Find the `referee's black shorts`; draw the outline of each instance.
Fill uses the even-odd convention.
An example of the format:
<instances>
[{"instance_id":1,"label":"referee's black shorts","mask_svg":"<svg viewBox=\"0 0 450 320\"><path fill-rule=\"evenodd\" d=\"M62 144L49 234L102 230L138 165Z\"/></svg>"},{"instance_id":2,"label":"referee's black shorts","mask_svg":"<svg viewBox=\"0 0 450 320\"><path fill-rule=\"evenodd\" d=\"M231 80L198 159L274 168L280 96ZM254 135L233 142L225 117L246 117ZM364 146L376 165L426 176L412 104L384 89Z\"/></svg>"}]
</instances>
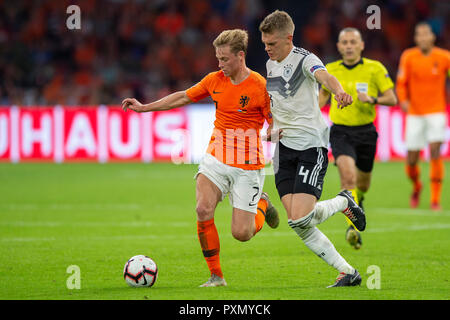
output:
<instances>
[{"instance_id":1,"label":"referee's black shorts","mask_svg":"<svg viewBox=\"0 0 450 320\"><path fill-rule=\"evenodd\" d=\"M304 193L313 195L319 200L322 192L324 180L328 165L328 149L320 147L311 148L304 150L295 150L285 146L279 141L275 149L274 162L275 182L279 195L280 199L287 194Z\"/></svg>"},{"instance_id":2,"label":"referee's black shorts","mask_svg":"<svg viewBox=\"0 0 450 320\"><path fill-rule=\"evenodd\" d=\"M372 171L375 157L378 134L374 125L372 123L360 126L349 126L333 124L330 130L330 142L333 156L335 160L341 155L351 156L355 161L356 167L360 170L367 173Z\"/></svg>"}]
</instances>

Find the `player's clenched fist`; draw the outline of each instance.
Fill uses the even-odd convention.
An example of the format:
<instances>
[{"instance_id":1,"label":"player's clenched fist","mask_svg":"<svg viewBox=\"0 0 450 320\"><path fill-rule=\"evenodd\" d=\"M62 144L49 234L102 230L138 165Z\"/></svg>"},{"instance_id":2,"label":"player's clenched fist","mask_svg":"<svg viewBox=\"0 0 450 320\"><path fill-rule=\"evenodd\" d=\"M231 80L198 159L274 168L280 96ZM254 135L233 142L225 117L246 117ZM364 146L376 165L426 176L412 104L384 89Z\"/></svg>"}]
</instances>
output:
<instances>
[{"instance_id":1,"label":"player's clenched fist","mask_svg":"<svg viewBox=\"0 0 450 320\"><path fill-rule=\"evenodd\" d=\"M344 92L340 92L340 93L335 94L335 99L337 102L338 109L339 108L343 108L353 103L353 101L352 96Z\"/></svg>"},{"instance_id":2,"label":"player's clenched fist","mask_svg":"<svg viewBox=\"0 0 450 320\"><path fill-rule=\"evenodd\" d=\"M145 111L144 108L143 104L142 104L137 100L134 98L127 98L122 101L122 109L125 111L129 110L128 109L132 110L136 112L141 112Z\"/></svg>"}]
</instances>

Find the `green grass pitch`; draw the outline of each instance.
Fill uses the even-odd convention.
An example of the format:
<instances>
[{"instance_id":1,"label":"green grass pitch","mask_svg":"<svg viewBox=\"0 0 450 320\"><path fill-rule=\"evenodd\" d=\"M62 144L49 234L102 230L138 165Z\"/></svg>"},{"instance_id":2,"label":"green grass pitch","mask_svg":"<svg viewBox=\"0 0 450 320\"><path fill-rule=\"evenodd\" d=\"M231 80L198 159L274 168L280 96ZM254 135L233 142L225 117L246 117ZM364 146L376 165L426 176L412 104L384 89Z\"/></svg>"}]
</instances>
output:
<instances>
[{"instance_id":1,"label":"green grass pitch","mask_svg":"<svg viewBox=\"0 0 450 320\"><path fill-rule=\"evenodd\" d=\"M48 164L38 163L0 164L0 299L154 299L158 300L225 299L249 300L287 299L449 299L450 285L450 181L444 181L442 212L429 211L429 191L428 164L422 163L422 178L425 186L419 209L408 209L410 184L405 176L403 162L376 163L371 188L365 202L368 224L363 236L363 248L357 252L345 242L346 221L340 212L319 226L347 261L360 271L364 281L360 287L326 289L334 280L338 273L307 249L294 232L288 227L286 215L276 192L273 176L266 176L265 189L281 213L280 227L274 230L266 226L249 242L241 243L231 237L231 208L227 197L217 208L215 219L221 242L221 264L229 287L197 288L210 277L198 243L196 230L194 165L125 163L105 164ZM122 275L123 266L129 257L142 253L153 258L159 266L159 277L153 288L132 288L127 286ZM323 200L334 196L339 190L337 169L330 163L325 180ZM80 267L81 289L68 289L66 283L71 274L66 271L71 264ZM373 274L367 274L370 266L378 266L380 271L380 289L368 289L367 282ZM446 162L446 171L450 173L450 163Z\"/></svg>"}]
</instances>

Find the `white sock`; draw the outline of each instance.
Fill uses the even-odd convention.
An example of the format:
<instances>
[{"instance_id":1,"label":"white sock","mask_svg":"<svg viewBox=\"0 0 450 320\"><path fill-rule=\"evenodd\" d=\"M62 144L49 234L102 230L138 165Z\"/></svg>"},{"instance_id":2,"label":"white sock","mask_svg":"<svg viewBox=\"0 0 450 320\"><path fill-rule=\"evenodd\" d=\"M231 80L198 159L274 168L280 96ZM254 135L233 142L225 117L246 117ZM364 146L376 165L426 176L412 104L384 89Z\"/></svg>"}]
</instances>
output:
<instances>
[{"instance_id":1,"label":"white sock","mask_svg":"<svg viewBox=\"0 0 450 320\"><path fill-rule=\"evenodd\" d=\"M313 227L323 222L333 215L337 212L341 211L347 208L347 199L341 196L337 196L334 198L316 203L315 208L310 213L303 217L299 219L295 220L289 220L292 221L288 224L293 228L295 227L306 228Z\"/></svg>"},{"instance_id":2,"label":"white sock","mask_svg":"<svg viewBox=\"0 0 450 320\"><path fill-rule=\"evenodd\" d=\"M308 248L321 258L327 263L339 271L348 274L352 274L356 271L352 266L348 264L346 260L338 253L334 246L328 238L316 227L304 229L296 227L295 226L294 230L300 237Z\"/></svg>"}]
</instances>

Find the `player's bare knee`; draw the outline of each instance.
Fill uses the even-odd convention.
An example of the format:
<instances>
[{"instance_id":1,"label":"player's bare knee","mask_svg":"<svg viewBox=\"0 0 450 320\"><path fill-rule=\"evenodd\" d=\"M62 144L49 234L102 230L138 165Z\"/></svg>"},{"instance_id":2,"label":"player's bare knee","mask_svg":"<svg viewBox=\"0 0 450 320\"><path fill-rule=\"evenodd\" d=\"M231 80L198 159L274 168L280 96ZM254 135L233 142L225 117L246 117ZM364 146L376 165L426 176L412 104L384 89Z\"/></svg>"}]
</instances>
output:
<instances>
[{"instance_id":1,"label":"player's bare knee","mask_svg":"<svg viewBox=\"0 0 450 320\"><path fill-rule=\"evenodd\" d=\"M310 210L298 210L292 211L288 217L288 219L295 220L301 219L302 218L309 214L313 209L313 208Z\"/></svg>"},{"instance_id":2,"label":"player's bare knee","mask_svg":"<svg viewBox=\"0 0 450 320\"><path fill-rule=\"evenodd\" d=\"M235 239L242 242L245 242L249 240L253 237L253 232L250 231L252 230L245 228L241 228L243 229L233 230L232 229L232 234Z\"/></svg>"},{"instance_id":3,"label":"player's bare knee","mask_svg":"<svg viewBox=\"0 0 450 320\"><path fill-rule=\"evenodd\" d=\"M288 213L288 219L295 220L301 219L302 218L306 216L310 213L315 209L316 201L308 203L303 202L294 204L291 207L290 213L289 211Z\"/></svg>"},{"instance_id":4,"label":"player's bare knee","mask_svg":"<svg viewBox=\"0 0 450 320\"><path fill-rule=\"evenodd\" d=\"M214 216L214 207L205 203L200 202L198 203L197 204L196 209L197 217L199 221L203 221L212 219Z\"/></svg>"}]
</instances>

